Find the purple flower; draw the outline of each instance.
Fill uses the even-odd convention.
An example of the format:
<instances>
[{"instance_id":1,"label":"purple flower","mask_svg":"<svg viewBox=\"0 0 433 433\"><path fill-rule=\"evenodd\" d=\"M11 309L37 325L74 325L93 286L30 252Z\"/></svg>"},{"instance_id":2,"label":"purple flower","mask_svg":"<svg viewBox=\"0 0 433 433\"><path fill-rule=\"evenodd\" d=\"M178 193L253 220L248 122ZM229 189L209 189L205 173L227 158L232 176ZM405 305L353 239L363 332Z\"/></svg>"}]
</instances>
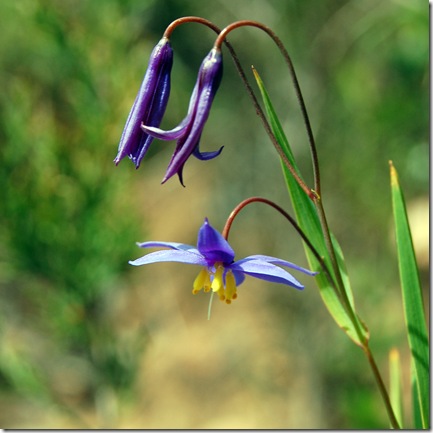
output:
<instances>
[{"instance_id":1,"label":"purple flower","mask_svg":"<svg viewBox=\"0 0 433 433\"><path fill-rule=\"evenodd\" d=\"M200 152L199 147L199 141L215 95L221 81L223 69L222 56L220 49L213 48L203 61L199 71L197 80L191 98L187 115L179 125L170 131L164 131L158 128L143 122L142 129L150 135L156 138L164 140L177 140L177 144L166 172L163 183L177 173L182 186L183 184L182 172L185 162L192 154L200 160L208 160L216 157L222 152L222 146L218 151L210 152Z\"/></svg>"},{"instance_id":2,"label":"purple flower","mask_svg":"<svg viewBox=\"0 0 433 433\"><path fill-rule=\"evenodd\" d=\"M170 91L170 75L173 62L173 52L168 39L163 37L153 50L150 57L148 68L125 125L118 148L118 153L114 161L116 165L126 156L130 157L137 169L154 138L141 129L141 124L144 123L151 126L159 126L166 108Z\"/></svg>"},{"instance_id":3,"label":"purple flower","mask_svg":"<svg viewBox=\"0 0 433 433\"><path fill-rule=\"evenodd\" d=\"M317 274L294 264L278 258L262 255L253 255L234 262L235 253L225 238L211 226L206 218L198 234L197 248L185 244L170 242L147 242L137 244L141 248L164 247L170 249L155 251L128 263L135 266L161 262L177 262L198 265L203 267L193 284L193 294L198 293L202 288L206 292L211 290L219 295L220 299L229 303L237 297L237 286L241 284L247 275L271 282L286 284L297 289L303 289L303 285L288 272L278 266L285 266L312 276Z\"/></svg>"}]
</instances>

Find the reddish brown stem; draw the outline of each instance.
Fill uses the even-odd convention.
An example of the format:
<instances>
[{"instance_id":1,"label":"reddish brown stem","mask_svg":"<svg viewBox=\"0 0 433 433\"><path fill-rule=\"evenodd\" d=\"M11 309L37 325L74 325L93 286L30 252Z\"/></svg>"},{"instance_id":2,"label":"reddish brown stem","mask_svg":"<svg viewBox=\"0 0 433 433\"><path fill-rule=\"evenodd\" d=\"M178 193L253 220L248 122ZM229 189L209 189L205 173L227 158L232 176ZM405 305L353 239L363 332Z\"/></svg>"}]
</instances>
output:
<instances>
[{"instance_id":1,"label":"reddish brown stem","mask_svg":"<svg viewBox=\"0 0 433 433\"><path fill-rule=\"evenodd\" d=\"M261 120L265 129L280 157L299 185L312 201L318 197L318 191L310 189L300 177L282 150L262 109L250 85L241 65L233 48L225 38L228 32L243 25L252 25L266 31L275 41L285 55L286 61L288 62L297 95L300 102L305 121L311 142L312 135L307 114L299 86L292 63L288 54L283 45L270 29L260 23L252 21L239 21L228 26L223 31L211 22L203 18L194 16L187 16L173 21L166 29L164 33L164 37L169 38L176 27L182 24L190 22L196 22L207 26L219 34L214 45L219 50L224 41L232 57L241 79L246 87L248 93L252 100L257 113ZM315 173L315 179L318 179L318 171L314 162L315 158L313 158L313 164ZM313 146L313 155L315 155L315 146Z\"/></svg>"},{"instance_id":2,"label":"reddish brown stem","mask_svg":"<svg viewBox=\"0 0 433 433\"><path fill-rule=\"evenodd\" d=\"M282 208L271 200L260 197L252 197L244 200L236 206L229 216L223 229L222 234L227 241L233 221L240 211L248 205L254 203L264 203L278 211L281 214L288 220L309 248L313 253L315 257L323 269L331 285L336 289L336 285L326 264L314 246L293 218Z\"/></svg>"},{"instance_id":3,"label":"reddish brown stem","mask_svg":"<svg viewBox=\"0 0 433 433\"><path fill-rule=\"evenodd\" d=\"M219 48L229 32L243 26L250 26L258 28L268 34L277 46L284 58L288 66L291 78L302 114L307 133L312 161L314 177L314 187L313 192L307 193L312 200L321 195L321 190L320 173L318 159L317 150L306 106L292 60L283 43L271 29L260 22L248 20L242 20L233 23L223 29L219 34L214 46ZM291 166L287 166L299 183L298 175L292 171Z\"/></svg>"}]
</instances>

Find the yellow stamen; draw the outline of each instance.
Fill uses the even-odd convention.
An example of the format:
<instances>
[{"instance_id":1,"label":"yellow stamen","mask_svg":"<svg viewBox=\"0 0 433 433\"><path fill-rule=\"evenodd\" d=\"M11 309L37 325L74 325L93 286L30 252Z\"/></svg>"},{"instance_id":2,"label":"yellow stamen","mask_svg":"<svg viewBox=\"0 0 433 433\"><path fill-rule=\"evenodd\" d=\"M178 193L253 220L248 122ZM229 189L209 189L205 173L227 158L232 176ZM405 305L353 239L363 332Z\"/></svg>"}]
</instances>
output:
<instances>
[{"instance_id":1,"label":"yellow stamen","mask_svg":"<svg viewBox=\"0 0 433 433\"><path fill-rule=\"evenodd\" d=\"M203 287L205 292L210 290L211 283L210 280L209 272L207 268L203 268L198 275L194 281L193 285L193 289L192 294L197 294Z\"/></svg>"},{"instance_id":2,"label":"yellow stamen","mask_svg":"<svg viewBox=\"0 0 433 433\"><path fill-rule=\"evenodd\" d=\"M224 268L221 263L217 262L218 263L215 263L216 270L214 274L214 277L211 286L212 291L217 293L219 297L222 302L225 298L224 287L223 276Z\"/></svg>"},{"instance_id":3,"label":"yellow stamen","mask_svg":"<svg viewBox=\"0 0 433 433\"><path fill-rule=\"evenodd\" d=\"M211 286L211 290L212 288L213 292L218 292L222 289L224 289L223 276L223 274L224 268L218 263L215 264L216 268L216 270Z\"/></svg>"},{"instance_id":4,"label":"yellow stamen","mask_svg":"<svg viewBox=\"0 0 433 433\"><path fill-rule=\"evenodd\" d=\"M231 270L229 270L226 274L226 278L225 276L226 282L225 290L226 296L226 303L231 303L231 299L232 300L236 299L237 295L236 290L236 283L235 278Z\"/></svg>"},{"instance_id":5,"label":"yellow stamen","mask_svg":"<svg viewBox=\"0 0 433 433\"><path fill-rule=\"evenodd\" d=\"M192 293L197 294L200 290L204 289L205 293L211 291L217 293L221 301L225 301L228 305L235 299L237 298L235 277L230 269L227 271L224 277L225 268L221 262L218 262L214 264L215 269L214 273L209 267L204 267L197 276L195 280L194 280Z\"/></svg>"}]
</instances>

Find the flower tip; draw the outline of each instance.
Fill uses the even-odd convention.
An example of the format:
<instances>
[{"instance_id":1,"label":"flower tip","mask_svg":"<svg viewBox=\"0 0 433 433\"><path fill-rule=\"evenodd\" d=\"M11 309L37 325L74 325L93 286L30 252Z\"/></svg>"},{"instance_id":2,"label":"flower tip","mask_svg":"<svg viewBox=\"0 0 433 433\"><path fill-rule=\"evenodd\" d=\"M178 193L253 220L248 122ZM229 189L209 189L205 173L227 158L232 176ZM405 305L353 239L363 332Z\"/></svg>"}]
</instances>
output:
<instances>
[{"instance_id":1,"label":"flower tip","mask_svg":"<svg viewBox=\"0 0 433 433\"><path fill-rule=\"evenodd\" d=\"M113 161L116 166L118 166L118 165L120 162L122 158L120 157L119 156L119 152L118 154Z\"/></svg>"},{"instance_id":2,"label":"flower tip","mask_svg":"<svg viewBox=\"0 0 433 433\"><path fill-rule=\"evenodd\" d=\"M168 175L164 176L164 177L161 182L161 186L162 185L168 181L171 177L172 176L167 176ZM184 185L182 180L180 180L181 185L184 187L186 186Z\"/></svg>"}]
</instances>

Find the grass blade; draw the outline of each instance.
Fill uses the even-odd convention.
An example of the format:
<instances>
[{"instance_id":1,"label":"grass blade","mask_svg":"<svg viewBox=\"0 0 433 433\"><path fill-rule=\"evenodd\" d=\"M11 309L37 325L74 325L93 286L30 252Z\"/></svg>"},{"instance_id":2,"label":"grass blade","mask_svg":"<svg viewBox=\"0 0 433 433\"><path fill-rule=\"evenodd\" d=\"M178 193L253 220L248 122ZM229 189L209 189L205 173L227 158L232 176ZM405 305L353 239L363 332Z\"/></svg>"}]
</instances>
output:
<instances>
[{"instance_id":1,"label":"grass blade","mask_svg":"<svg viewBox=\"0 0 433 433\"><path fill-rule=\"evenodd\" d=\"M301 228L323 258L334 279L332 267L316 208L311 200L297 183L287 167L282 163L283 171L291 199L298 223ZM362 322L357 316L358 326L355 326L336 292L329 282L324 272L320 272L315 278L322 298L329 312L337 323L355 343L361 346L369 337L368 331ZM254 74L261 93L265 108L272 130L281 149L296 171L300 175L289 144L263 83L258 73L254 69ZM333 237L333 242L338 254L338 263L343 275L343 280L348 298L353 306L353 298L341 250ZM305 245L306 255L312 270L320 271L320 265L309 248ZM358 334L357 328L361 330L362 335Z\"/></svg>"},{"instance_id":2,"label":"grass blade","mask_svg":"<svg viewBox=\"0 0 433 433\"><path fill-rule=\"evenodd\" d=\"M413 398L418 400L419 413L423 428L429 428L429 347L420 280L412 240L403 194L399 184L397 172L391 161L390 164L391 188L399 268L402 291L404 314L409 345L411 353L411 364L415 382ZM413 406L418 407L415 401Z\"/></svg>"},{"instance_id":3,"label":"grass blade","mask_svg":"<svg viewBox=\"0 0 433 433\"><path fill-rule=\"evenodd\" d=\"M394 348L390 351L389 355L390 389L390 398L392 407L394 411L395 416L400 426L403 426L403 415L402 392L402 377L400 357L398 350Z\"/></svg>"}]
</instances>

